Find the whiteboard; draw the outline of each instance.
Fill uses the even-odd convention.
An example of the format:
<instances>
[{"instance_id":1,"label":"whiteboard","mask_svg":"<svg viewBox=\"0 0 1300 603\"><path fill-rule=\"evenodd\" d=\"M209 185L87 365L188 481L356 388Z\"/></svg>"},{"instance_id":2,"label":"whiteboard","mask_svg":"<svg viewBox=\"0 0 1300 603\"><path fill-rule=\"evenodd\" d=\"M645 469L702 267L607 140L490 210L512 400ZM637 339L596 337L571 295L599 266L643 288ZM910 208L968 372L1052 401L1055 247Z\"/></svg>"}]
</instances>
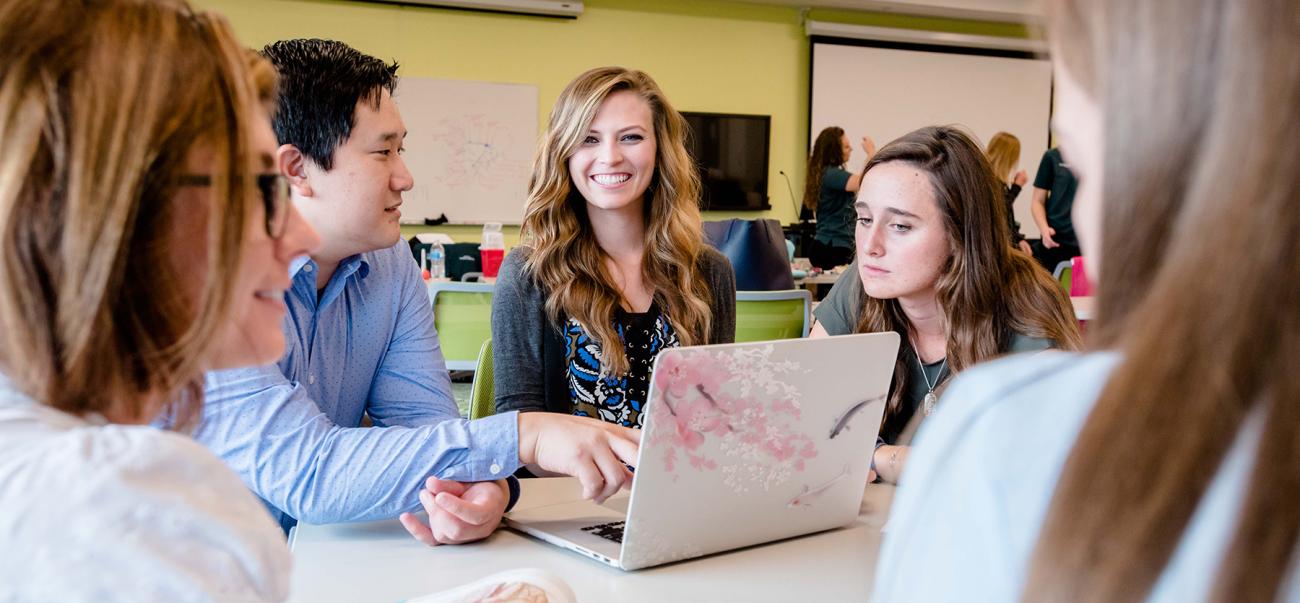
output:
<instances>
[{"instance_id":1,"label":"whiteboard","mask_svg":"<svg viewBox=\"0 0 1300 603\"><path fill-rule=\"evenodd\" d=\"M1052 97L1052 74L1050 60L814 42L811 84L810 147L817 134L827 126L842 126L855 147L848 169L856 174L866 163L859 142L862 135L870 135L878 146L918 128L933 125L960 124L976 136L982 149L995 132L1006 131L1018 137L1021 143L1020 169L1027 171L1028 181L1015 203L1015 214L1026 237L1040 236L1030 212L1033 179L1040 159L1047 148Z\"/></svg>"},{"instance_id":2,"label":"whiteboard","mask_svg":"<svg viewBox=\"0 0 1300 603\"><path fill-rule=\"evenodd\" d=\"M414 188L404 195L402 211L404 223L422 224L424 219L446 215L450 223L469 224L496 222L519 224L522 220L528 181L538 133L538 87L529 85L405 77L400 80L394 96L408 131L404 158L414 178Z\"/></svg>"}]
</instances>

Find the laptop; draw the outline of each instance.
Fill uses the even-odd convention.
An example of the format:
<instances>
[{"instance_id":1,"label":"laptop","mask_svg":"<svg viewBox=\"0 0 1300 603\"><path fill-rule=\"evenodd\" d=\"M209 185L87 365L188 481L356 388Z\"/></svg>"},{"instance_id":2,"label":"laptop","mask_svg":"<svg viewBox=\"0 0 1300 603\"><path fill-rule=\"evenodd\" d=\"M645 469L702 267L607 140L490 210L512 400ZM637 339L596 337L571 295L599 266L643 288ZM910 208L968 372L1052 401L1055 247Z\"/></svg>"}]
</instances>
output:
<instances>
[{"instance_id":1,"label":"laptop","mask_svg":"<svg viewBox=\"0 0 1300 603\"><path fill-rule=\"evenodd\" d=\"M898 335L892 332L813 339L801 339L667 349L658 355L653 370L639 455L632 489L600 504L580 499L511 512L505 517L508 527L623 570L635 570L844 526L857 518L899 346Z\"/></svg>"}]
</instances>

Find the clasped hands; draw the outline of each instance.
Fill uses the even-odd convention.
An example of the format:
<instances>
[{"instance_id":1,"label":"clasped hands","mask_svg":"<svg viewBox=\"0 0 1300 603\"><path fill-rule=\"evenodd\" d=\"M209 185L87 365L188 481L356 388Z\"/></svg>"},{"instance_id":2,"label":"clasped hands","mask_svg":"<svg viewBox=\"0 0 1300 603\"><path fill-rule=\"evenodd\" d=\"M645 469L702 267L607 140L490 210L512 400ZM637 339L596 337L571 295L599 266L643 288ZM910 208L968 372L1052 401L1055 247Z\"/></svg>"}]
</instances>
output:
<instances>
[{"instance_id":1,"label":"clasped hands","mask_svg":"<svg viewBox=\"0 0 1300 603\"><path fill-rule=\"evenodd\" d=\"M505 480L478 482L461 482L450 480L443 480L430 476L418 493L419 499L428 516L428 523L423 522L416 514L408 512L400 515L399 520L403 527L417 540L429 546L444 544L460 544L487 538L499 525L509 500L508 487Z\"/></svg>"}]
</instances>

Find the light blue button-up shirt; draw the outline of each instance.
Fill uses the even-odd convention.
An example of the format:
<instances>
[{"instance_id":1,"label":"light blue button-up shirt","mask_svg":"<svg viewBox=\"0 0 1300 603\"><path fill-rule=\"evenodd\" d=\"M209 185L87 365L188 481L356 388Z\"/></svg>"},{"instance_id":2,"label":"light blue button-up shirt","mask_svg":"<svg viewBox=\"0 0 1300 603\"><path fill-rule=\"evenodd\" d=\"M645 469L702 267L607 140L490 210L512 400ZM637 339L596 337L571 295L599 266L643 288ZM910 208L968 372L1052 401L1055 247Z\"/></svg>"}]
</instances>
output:
<instances>
[{"instance_id":1,"label":"light blue button-up shirt","mask_svg":"<svg viewBox=\"0 0 1300 603\"><path fill-rule=\"evenodd\" d=\"M416 494L428 475L462 481L483 481L504 478L518 469L517 412L472 421L462 420L453 398L426 288L404 240L391 247L343 259L318 299L315 262L304 257L291 264L292 287L284 297L289 310L284 325L287 350L277 365L214 372L207 374L203 420L194 437L224 459L265 502L286 529L300 520L316 524L389 518L421 508ZM376 428L358 428L363 414L369 414Z\"/></svg>"},{"instance_id":2,"label":"light blue button-up shirt","mask_svg":"<svg viewBox=\"0 0 1300 603\"><path fill-rule=\"evenodd\" d=\"M1060 477L1079 434L1120 356L1113 352L1086 354L1044 352L1029 356L1017 356L970 368L954 379L936 409L919 430L891 508L873 584L872 603L1014 602L1020 599L1037 541ZM1208 600L1243 507L1264 420L1258 412L1243 424L1229 451L1216 466L1203 467L1214 476L1162 572L1143 601L1150 603L1177 603ZM1279 592L1280 601L1300 603L1300 560L1293 560L1288 581Z\"/></svg>"}]
</instances>

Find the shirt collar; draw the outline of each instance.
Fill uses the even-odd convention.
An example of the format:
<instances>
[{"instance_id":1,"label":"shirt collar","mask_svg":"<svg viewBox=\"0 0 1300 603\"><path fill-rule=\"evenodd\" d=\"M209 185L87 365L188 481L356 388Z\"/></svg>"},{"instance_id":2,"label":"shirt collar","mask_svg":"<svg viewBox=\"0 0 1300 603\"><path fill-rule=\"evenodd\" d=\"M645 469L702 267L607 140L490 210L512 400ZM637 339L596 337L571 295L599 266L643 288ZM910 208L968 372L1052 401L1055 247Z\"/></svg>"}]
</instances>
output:
<instances>
[{"instance_id":1,"label":"shirt collar","mask_svg":"<svg viewBox=\"0 0 1300 603\"><path fill-rule=\"evenodd\" d=\"M289 272L290 277L295 278L306 264L311 263L313 267L312 270L315 270L315 264L308 255L303 255L294 258L290 263Z\"/></svg>"},{"instance_id":2,"label":"shirt collar","mask_svg":"<svg viewBox=\"0 0 1300 603\"><path fill-rule=\"evenodd\" d=\"M340 262L333 278L345 278L355 271L360 279L366 278L370 273L369 263L364 254L357 254L346 258ZM311 266L306 272L313 274L310 278L315 279L315 271L318 267L317 263L307 255L294 258L290 263L289 272L290 278L297 278L303 271L304 267Z\"/></svg>"}]
</instances>

